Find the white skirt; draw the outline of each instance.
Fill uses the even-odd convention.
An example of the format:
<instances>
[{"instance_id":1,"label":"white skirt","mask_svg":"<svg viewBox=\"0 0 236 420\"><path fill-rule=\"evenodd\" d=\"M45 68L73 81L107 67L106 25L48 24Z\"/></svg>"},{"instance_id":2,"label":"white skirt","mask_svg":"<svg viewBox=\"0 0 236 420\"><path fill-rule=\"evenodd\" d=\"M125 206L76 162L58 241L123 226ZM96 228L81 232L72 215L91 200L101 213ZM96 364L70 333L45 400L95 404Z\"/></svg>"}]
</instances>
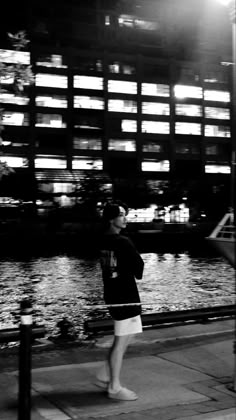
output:
<instances>
[{"instance_id":1,"label":"white skirt","mask_svg":"<svg viewBox=\"0 0 236 420\"><path fill-rule=\"evenodd\" d=\"M122 320L114 320L114 335L117 336L122 336L135 334L140 333L143 331L142 326L141 316L139 315L134 317Z\"/></svg>"}]
</instances>

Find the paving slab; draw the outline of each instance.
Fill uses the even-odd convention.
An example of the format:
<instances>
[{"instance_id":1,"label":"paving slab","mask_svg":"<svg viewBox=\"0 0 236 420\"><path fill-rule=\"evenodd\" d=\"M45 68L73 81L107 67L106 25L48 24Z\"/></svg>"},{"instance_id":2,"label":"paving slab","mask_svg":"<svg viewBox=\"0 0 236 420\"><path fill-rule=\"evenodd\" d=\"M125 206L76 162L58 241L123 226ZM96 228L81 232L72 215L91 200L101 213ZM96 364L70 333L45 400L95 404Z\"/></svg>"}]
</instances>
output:
<instances>
[{"instance_id":1,"label":"paving slab","mask_svg":"<svg viewBox=\"0 0 236 420\"><path fill-rule=\"evenodd\" d=\"M208 413L204 415L203 414L199 415L196 415L188 417L184 416L185 417L179 417L175 419L178 420L234 420L236 419L236 415L235 408L233 409L222 410L217 412Z\"/></svg>"},{"instance_id":2,"label":"paving slab","mask_svg":"<svg viewBox=\"0 0 236 420\"><path fill-rule=\"evenodd\" d=\"M186 367L197 369L201 372L214 377L219 378L226 376L231 376L233 372L234 368L234 358L232 357L233 351L233 343L229 340L227 341L222 341L203 345L199 346L195 346L194 350L191 348L185 348L183 352L179 351L175 351L161 354L161 357L165 359Z\"/></svg>"},{"instance_id":3,"label":"paving slab","mask_svg":"<svg viewBox=\"0 0 236 420\"><path fill-rule=\"evenodd\" d=\"M128 387L134 390L139 396L139 400L132 402L121 402L108 399L105 392L96 387L94 383L96 372L103 362L94 362L77 365L69 365L36 369L33 370L33 389L42 397L58 408L66 415L73 418L87 418L89 417L117 415L122 413L137 412L152 408L169 406L179 404L188 404L210 400L207 396L203 395L188 388L189 383L209 380L209 376L161 358L153 356L149 356L144 358L134 358L126 359L124 363L122 379L123 383ZM35 399L33 404L37 406L37 399Z\"/></svg>"}]
</instances>

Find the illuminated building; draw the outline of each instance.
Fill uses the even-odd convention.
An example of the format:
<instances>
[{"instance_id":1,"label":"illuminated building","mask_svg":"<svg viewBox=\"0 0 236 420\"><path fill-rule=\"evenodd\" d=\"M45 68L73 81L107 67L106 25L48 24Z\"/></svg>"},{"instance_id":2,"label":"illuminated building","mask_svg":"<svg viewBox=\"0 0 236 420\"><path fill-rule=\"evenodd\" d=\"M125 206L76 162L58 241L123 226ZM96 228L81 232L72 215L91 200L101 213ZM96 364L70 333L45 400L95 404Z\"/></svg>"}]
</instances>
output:
<instances>
[{"instance_id":1,"label":"illuminated building","mask_svg":"<svg viewBox=\"0 0 236 420\"><path fill-rule=\"evenodd\" d=\"M129 186L131 191L146 180L156 186L160 180L179 179L187 180L191 178L205 180L212 185L227 184L230 172L231 148L231 44L226 12L218 5L213 5L211 0L127 0L123 1L107 0L53 1L35 0L28 4L20 3L13 17L7 4L1 30L0 59L10 62L16 60L25 63L31 63L35 78L35 85L29 89L26 85L24 96L15 95L10 88L13 81L9 78L1 83L8 90L0 95L0 106L4 108L3 117L4 130L3 143L4 160L19 172L26 171L33 173L41 190L57 195L75 195L75 185L87 171L92 171L106 184L111 180L114 185ZM24 28L30 41L29 51L12 54L4 34Z\"/></svg>"}]
</instances>

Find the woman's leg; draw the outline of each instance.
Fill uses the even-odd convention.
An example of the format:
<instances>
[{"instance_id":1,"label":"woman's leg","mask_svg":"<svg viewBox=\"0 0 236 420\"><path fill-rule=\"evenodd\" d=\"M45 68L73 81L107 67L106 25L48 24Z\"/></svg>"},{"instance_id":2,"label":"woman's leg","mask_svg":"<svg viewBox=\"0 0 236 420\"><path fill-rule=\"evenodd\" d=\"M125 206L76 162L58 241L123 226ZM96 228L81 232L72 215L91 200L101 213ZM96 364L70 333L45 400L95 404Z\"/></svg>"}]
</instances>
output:
<instances>
[{"instance_id":1,"label":"woman's leg","mask_svg":"<svg viewBox=\"0 0 236 420\"><path fill-rule=\"evenodd\" d=\"M108 361L110 372L110 381L109 390L114 392L114 391L118 390L121 386L120 381L120 376L123 359L125 352L130 341L130 335L127 335L123 336L115 336L114 339L113 344L110 350L108 357Z\"/></svg>"}]
</instances>

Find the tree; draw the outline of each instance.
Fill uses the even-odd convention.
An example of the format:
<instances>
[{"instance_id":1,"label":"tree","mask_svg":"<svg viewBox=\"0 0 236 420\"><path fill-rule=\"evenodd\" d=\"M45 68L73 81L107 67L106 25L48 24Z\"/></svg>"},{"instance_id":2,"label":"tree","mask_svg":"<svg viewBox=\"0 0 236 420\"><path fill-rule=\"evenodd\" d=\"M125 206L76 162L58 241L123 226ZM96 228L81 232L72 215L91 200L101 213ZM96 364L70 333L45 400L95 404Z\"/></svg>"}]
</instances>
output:
<instances>
[{"instance_id":1,"label":"tree","mask_svg":"<svg viewBox=\"0 0 236 420\"><path fill-rule=\"evenodd\" d=\"M34 79L32 70L31 65L25 64L20 63L22 62L16 60L14 64L6 62L0 62L0 94L9 92L9 89L3 88L3 82L5 79L10 77L13 78L13 85L10 86L15 94L20 95L24 92L24 86L27 84L32 84ZM21 51L26 49L29 42L26 35L25 31L20 31L15 34L8 33L8 38L12 48L16 51ZM2 178L11 174L15 171L8 166L4 159L0 159L0 182ZM4 109L0 108L0 147L3 143L2 136L4 129L2 119ZM0 156L4 156L2 152L0 152Z\"/></svg>"}]
</instances>

